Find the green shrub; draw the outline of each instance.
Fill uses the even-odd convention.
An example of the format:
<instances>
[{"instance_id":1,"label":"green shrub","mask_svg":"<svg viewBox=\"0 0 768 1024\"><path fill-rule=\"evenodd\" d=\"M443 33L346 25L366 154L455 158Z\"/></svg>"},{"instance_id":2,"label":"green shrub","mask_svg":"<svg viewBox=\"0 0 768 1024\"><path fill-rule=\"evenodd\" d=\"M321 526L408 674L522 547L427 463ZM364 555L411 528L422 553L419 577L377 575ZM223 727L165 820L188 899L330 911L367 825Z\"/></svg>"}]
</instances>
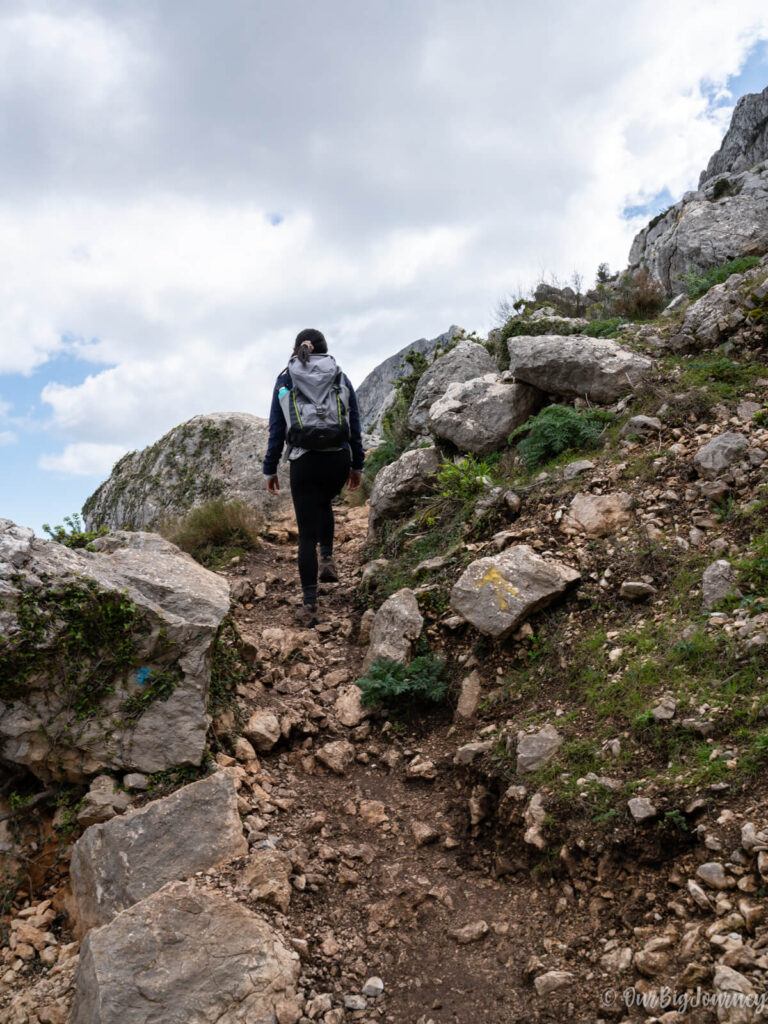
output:
<instances>
[{"instance_id":1,"label":"green shrub","mask_svg":"<svg viewBox=\"0 0 768 1024\"><path fill-rule=\"evenodd\" d=\"M478 494L485 488L485 479L493 470L493 463L497 461L499 457L480 460L470 453L458 462L447 461L441 465L436 475L435 487L439 497L455 502L465 502Z\"/></svg>"},{"instance_id":2,"label":"green shrub","mask_svg":"<svg viewBox=\"0 0 768 1024\"><path fill-rule=\"evenodd\" d=\"M418 384L421 377L430 364L426 357L416 350L411 350L405 357L405 363L411 367L411 373L398 378L395 383L395 399L391 407L385 414L382 425L385 438L400 451L404 450L412 436L407 424L408 412Z\"/></svg>"},{"instance_id":3,"label":"green shrub","mask_svg":"<svg viewBox=\"0 0 768 1024\"><path fill-rule=\"evenodd\" d=\"M759 264L760 260L755 255L732 260L725 264L710 270L700 275L693 271L681 276L689 297L693 299L699 298L715 285L723 282L734 273L742 273Z\"/></svg>"},{"instance_id":4,"label":"green shrub","mask_svg":"<svg viewBox=\"0 0 768 1024\"><path fill-rule=\"evenodd\" d=\"M710 396L715 396L717 400L725 400L737 398L740 390L754 385L755 381L768 373L768 367L765 363L755 362L739 363L716 354L685 362L680 375L680 382L683 386L705 388Z\"/></svg>"},{"instance_id":5,"label":"green shrub","mask_svg":"<svg viewBox=\"0 0 768 1024\"><path fill-rule=\"evenodd\" d=\"M660 285L644 267L632 273L623 274L616 284L610 302L611 310L614 314L634 321L651 319L659 313L666 303L665 295Z\"/></svg>"},{"instance_id":6,"label":"green shrub","mask_svg":"<svg viewBox=\"0 0 768 1024\"><path fill-rule=\"evenodd\" d=\"M442 677L446 662L431 655L416 657L408 666L389 659L376 659L365 674L356 682L362 693L361 704L366 707L382 707L390 711L411 712L419 705L441 703L447 695L447 684Z\"/></svg>"},{"instance_id":7,"label":"green shrub","mask_svg":"<svg viewBox=\"0 0 768 1024\"><path fill-rule=\"evenodd\" d=\"M594 410L580 411L568 406L551 405L547 407L512 433L509 438L510 445L517 441L517 450L527 469L531 471L550 459L566 451L597 447L600 443L602 433L606 424L612 418L609 413Z\"/></svg>"},{"instance_id":8,"label":"green shrub","mask_svg":"<svg viewBox=\"0 0 768 1024\"><path fill-rule=\"evenodd\" d=\"M78 512L63 518L67 528L61 525L51 528L49 524L44 523L42 528L50 537L54 541L74 549L86 548L92 551L92 543L95 539L108 533L108 528L104 526L92 531L86 531Z\"/></svg>"},{"instance_id":9,"label":"green shrub","mask_svg":"<svg viewBox=\"0 0 768 1024\"><path fill-rule=\"evenodd\" d=\"M227 501L221 497L191 509L181 520L162 526L163 535L204 565L215 566L222 564L230 558L258 547L260 532L264 524L261 512L239 500Z\"/></svg>"}]
</instances>

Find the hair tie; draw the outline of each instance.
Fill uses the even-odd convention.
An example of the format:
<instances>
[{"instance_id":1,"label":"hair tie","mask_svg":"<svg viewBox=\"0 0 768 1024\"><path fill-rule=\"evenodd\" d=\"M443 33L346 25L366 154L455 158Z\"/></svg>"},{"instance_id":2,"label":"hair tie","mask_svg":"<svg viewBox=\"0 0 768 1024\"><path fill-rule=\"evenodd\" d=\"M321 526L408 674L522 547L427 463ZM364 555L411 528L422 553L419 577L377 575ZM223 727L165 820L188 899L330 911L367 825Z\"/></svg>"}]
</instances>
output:
<instances>
[{"instance_id":1,"label":"hair tie","mask_svg":"<svg viewBox=\"0 0 768 1024\"><path fill-rule=\"evenodd\" d=\"M309 340L305 340L301 342L300 348L306 346L311 354L314 350L313 343Z\"/></svg>"}]
</instances>

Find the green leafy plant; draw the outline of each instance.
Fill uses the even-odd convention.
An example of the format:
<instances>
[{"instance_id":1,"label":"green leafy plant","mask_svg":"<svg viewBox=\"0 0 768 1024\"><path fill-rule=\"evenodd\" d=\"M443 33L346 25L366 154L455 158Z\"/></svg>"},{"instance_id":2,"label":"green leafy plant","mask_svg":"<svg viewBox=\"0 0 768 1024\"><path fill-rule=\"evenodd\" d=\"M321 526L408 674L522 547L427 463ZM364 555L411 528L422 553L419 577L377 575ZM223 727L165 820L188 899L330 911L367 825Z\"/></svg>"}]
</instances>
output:
<instances>
[{"instance_id":1,"label":"green leafy plant","mask_svg":"<svg viewBox=\"0 0 768 1024\"><path fill-rule=\"evenodd\" d=\"M689 296L694 299L701 297L715 285L723 282L734 273L743 273L759 264L760 260L755 256L748 256L732 260L718 267L713 268L702 274L698 274L694 271L681 275L682 280Z\"/></svg>"},{"instance_id":2,"label":"green leafy plant","mask_svg":"<svg viewBox=\"0 0 768 1024\"><path fill-rule=\"evenodd\" d=\"M408 666L389 659L376 659L356 684L362 690L361 704L366 707L382 707L391 711L410 712L419 705L440 703L446 698L448 687L443 677L445 661L428 654L415 658Z\"/></svg>"},{"instance_id":3,"label":"green leafy plant","mask_svg":"<svg viewBox=\"0 0 768 1024\"><path fill-rule=\"evenodd\" d=\"M192 509L180 520L165 525L162 530L164 536L203 564L214 567L223 564L231 558L258 547L260 533L264 524L260 511L239 500L216 498Z\"/></svg>"},{"instance_id":4,"label":"green leafy plant","mask_svg":"<svg viewBox=\"0 0 768 1024\"><path fill-rule=\"evenodd\" d=\"M395 400L384 416L382 427L385 438L400 451L404 450L412 436L407 424L408 412L421 377L430 364L426 357L419 351L412 349L405 357L405 363L411 371L402 375L395 381Z\"/></svg>"},{"instance_id":5,"label":"green leafy plant","mask_svg":"<svg viewBox=\"0 0 768 1024\"><path fill-rule=\"evenodd\" d=\"M517 443L517 450L527 469L531 471L550 459L566 451L593 448L599 446L606 423L610 421L610 414L597 410L581 411L568 406L551 405L511 433L509 444Z\"/></svg>"},{"instance_id":6,"label":"green leafy plant","mask_svg":"<svg viewBox=\"0 0 768 1024\"><path fill-rule=\"evenodd\" d=\"M49 524L44 523L42 528L53 541L74 549L86 548L93 551L92 543L95 539L108 533L108 529L105 525L95 530L86 530L78 512L69 516L64 516L64 526L58 525L52 529Z\"/></svg>"},{"instance_id":7,"label":"green leafy plant","mask_svg":"<svg viewBox=\"0 0 768 1024\"><path fill-rule=\"evenodd\" d=\"M474 455L469 454L457 462L448 461L443 463L437 472L435 485L437 493L441 498L453 501L466 501L472 498L483 490L485 485L485 479L492 470L491 464L484 460L478 460Z\"/></svg>"}]
</instances>

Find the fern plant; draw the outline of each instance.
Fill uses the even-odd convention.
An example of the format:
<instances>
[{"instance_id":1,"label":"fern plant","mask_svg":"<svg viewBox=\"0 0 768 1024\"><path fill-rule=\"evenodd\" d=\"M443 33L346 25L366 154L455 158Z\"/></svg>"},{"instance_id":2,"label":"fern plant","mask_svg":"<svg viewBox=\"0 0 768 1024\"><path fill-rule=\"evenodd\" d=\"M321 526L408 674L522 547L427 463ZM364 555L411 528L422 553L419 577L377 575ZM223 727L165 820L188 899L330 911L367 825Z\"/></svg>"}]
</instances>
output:
<instances>
[{"instance_id":1,"label":"fern plant","mask_svg":"<svg viewBox=\"0 0 768 1024\"><path fill-rule=\"evenodd\" d=\"M531 471L547 461L566 451L593 448L599 446L604 426L612 418L609 413L593 410L583 412L568 406L551 405L545 408L540 413L512 432L509 438L509 444L517 444L518 453L527 469Z\"/></svg>"},{"instance_id":2,"label":"fern plant","mask_svg":"<svg viewBox=\"0 0 768 1024\"><path fill-rule=\"evenodd\" d=\"M378 659L373 662L364 676L357 680L357 686L362 690L361 704L366 707L382 707L390 711L411 712L417 705L442 703L447 693L447 684L443 678L445 661L428 654L415 658L408 666L389 659Z\"/></svg>"}]
</instances>

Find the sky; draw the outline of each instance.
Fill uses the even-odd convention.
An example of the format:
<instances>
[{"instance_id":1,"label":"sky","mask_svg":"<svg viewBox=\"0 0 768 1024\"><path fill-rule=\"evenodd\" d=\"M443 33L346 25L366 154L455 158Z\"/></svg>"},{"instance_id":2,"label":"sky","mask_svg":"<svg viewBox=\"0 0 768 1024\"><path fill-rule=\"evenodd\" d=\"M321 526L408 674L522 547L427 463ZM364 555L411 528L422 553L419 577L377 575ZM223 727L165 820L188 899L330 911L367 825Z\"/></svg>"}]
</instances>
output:
<instances>
[{"instance_id":1,"label":"sky","mask_svg":"<svg viewBox=\"0 0 768 1024\"><path fill-rule=\"evenodd\" d=\"M323 330L338 361L356 385L379 362L416 338L435 336L454 324L486 334L500 299L527 290L541 277L565 281L576 271L590 284L601 261L622 270L634 235L653 214L692 188L720 142L738 96L768 86L768 11L764 0L636 0L632 3L509 0L272 0L5 0L0 6L0 515L37 530L77 511L123 453L144 446L198 412L241 411L267 416L273 379L286 362L296 333L309 325Z\"/></svg>"}]
</instances>

